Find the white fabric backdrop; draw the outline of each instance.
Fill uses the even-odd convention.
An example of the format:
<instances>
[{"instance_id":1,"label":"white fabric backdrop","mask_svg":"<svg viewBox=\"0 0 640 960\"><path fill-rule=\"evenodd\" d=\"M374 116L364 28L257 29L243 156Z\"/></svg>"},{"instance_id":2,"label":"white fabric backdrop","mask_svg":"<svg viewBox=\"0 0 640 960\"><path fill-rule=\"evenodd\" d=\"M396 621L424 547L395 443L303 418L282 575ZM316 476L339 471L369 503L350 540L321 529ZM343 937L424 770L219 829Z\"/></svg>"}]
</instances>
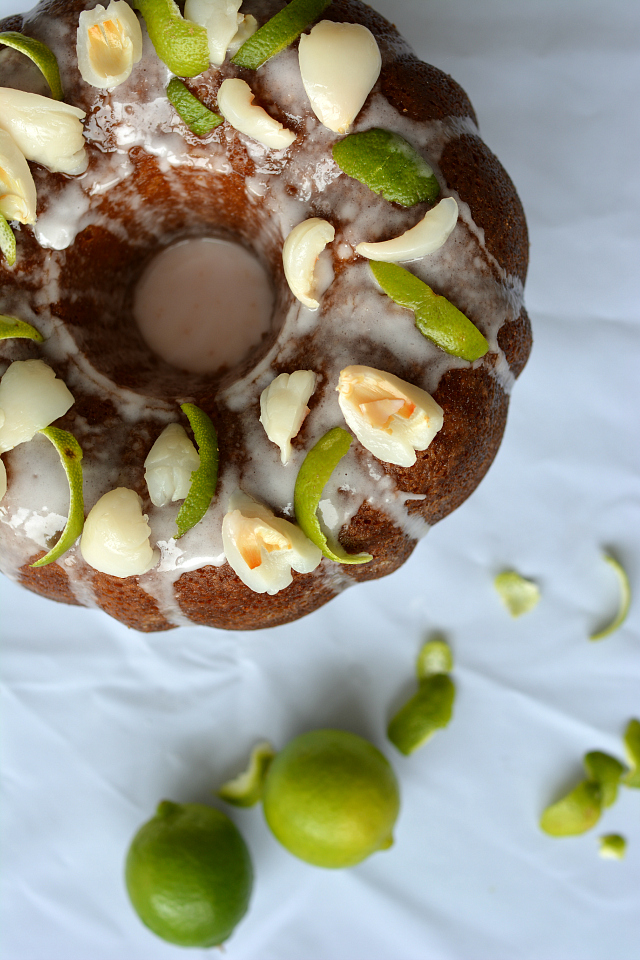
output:
<instances>
[{"instance_id":1,"label":"white fabric backdrop","mask_svg":"<svg viewBox=\"0 0 640 960\"><path fill-rule=\"evenodd\" d=\"M451 73L470 94L485 139L507 168L523 198L531 233L531 267L526 297L536 336L532 360L515 388L507 432L497 461L471 501L433 530L403 569L387 579L354 589L303 621L263 633L230 633L194 627L145 637L97 613L50 603L1 581L2 960L169 960L182 952L150 935L130 910L121 876L128 840L161 798L215 803L209 791L238 770L254 741L267 736L279 747L299 731L322 726L345 727L373 739L394 761L404 796L394 847L349 872L325 872L295 861L269 836L259 809L232 814L251 847L257 878L251 911L225 948L229 960L630 960L640 950L640 793L626 790L591 835L552 841L536 827L540 810L580 773L580 758L590 748L620 753L623 726L640 712L639 599L623 629L598 645L586 637L616 606L616 582L600 555L605 546L618 552L640 594L638 439L640 133L637 104L640 81L640 7L636 2L472 0L376 0L374 5L397 24L423 58ZM412 758L401 758L384 739L387 718L410 691L414 657L428 630L444 629L455 651L458 692L454 723ZM544 596L537 610L516 622L507 617L492 589L494 573L511 565L539 582ZM628 857L620 864L597 856L597 836L613 830L628 835ZM12 12L15 0L0 0L0 14Z\"/></svg>"}]
</instances>

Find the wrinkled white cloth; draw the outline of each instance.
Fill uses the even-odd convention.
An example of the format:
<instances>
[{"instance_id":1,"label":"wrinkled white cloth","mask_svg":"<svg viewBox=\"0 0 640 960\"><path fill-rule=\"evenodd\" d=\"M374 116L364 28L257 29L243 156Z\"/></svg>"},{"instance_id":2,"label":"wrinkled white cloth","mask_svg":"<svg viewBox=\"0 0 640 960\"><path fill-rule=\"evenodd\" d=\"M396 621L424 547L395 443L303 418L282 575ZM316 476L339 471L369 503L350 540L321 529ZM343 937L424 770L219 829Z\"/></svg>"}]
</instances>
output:
<instances>
[{"instance_id":1,"label":"wrinkled white cloth","mask_svg":"<svg viewBox=\"0 0 640 960\"><path fill-rule=\"evenodd\" d=\"M193 627L147 636L128 630L98 612L53 604L2 580L0 584L1 820L3 859L0 886L4 960L163 960L183 955L145 930L126 901L122 864L129 840L162 798L216 803L210 791L242 768L253 743L266 737L279 747L302 730L326 726L347 728L373 739L394 762L404 799L392 849L347 872L322 871L294 860L269 835L259 809L232 813L253 853L257 881L250 912L226 947L227 960L633 960L640 941L640 792L626 790L592 833L575 839L549 840L536 826L541 809L581 775L581 756L594 748L621 755L621 736L628 718L640 715L640 582L638 444L640 317L638 211L640 204L638 90L640 86L640 6L633 2L515 3L504 0L371 0L410 39L417 52L458 79L476 107L483 136L511 174L528 213L532 263L525 297L536 335L532 360L515 388L503 447L487 477L470 501L430 533L404 568L387 579L357 587L303 621L263 633L234 633ZM453 646L458 693L453 723L411 758L400 757L384 738L387 719L413 688L414 657L430 629L443 630ZM617 585L601 554L604 548L614 549L629 571L637 595L625 628L597 645L586 637L616 609ZM495 573L512 567L541 584L542 599L535 612L511 621L491 586ZM611 831L626 834L630 848L622 864L599 859L598 836ZM0 14L12 12L15 0L1 0Z\"/></svg>"}]
</instances>

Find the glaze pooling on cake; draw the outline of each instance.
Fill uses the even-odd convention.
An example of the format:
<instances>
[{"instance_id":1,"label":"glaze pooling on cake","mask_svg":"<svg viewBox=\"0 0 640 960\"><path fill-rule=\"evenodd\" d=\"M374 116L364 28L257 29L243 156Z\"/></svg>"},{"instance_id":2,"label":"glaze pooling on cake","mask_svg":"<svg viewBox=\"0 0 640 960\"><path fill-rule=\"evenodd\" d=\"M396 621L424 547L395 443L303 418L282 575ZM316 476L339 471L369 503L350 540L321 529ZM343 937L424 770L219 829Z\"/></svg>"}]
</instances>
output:
<instances>
[{"instance_id":1,"label":"glaze pooling on cake","mask_svg":"<svg viewBox=\"0 0 640 960\"><path fill-rule=\"evenodd\" d=\"M418 333L411 313L393 303L377 286L367 261L354 253L356 244L396 238L421 220L430 204L399 208L341 172L330 153L337 136L316 118L302 84L296 43L253 72L226 62L185 83L213 111L222 80L239 77L249 83L257 102L297 137L288 149L274 151L224 123L202 139L190 133L166 98L170 72L158 58L143 27L143 56L124 82L110 92L83 83L76 63L75 36L84 1L51 2L3 24L46 42L58 57L66 102L86 112L87 174L72 179L32 164L39 206L36 226L18 228L18 256L13 269L2 263L2 311L31 323L48 338L43 346L24 341L3 341L0 355L4 360L44 358L69 387L76 403L57 424L75 435L84 451L86 510L108 491L123 486L139 494L161 561L146 574L121 580L90 568L75 547L53 565L34 572L28 565L43 554L67 515L69 490L55 453L41 437L5 454L9 485L0 507L0 564L5 573L48 597L99 607L136 629L157 630L188 622L243 629L286 623L320 606L349 583L391 573L409 556L419 535L466 499L489 467L502 438L510 389L528 354L531 334L521 301L527 262L526 226L517 195L506 174L479 138L474 111L461 89L446 75L416 60L392 26L357 0L334 0L322 20L363 23L374 34L383 60L380 77L348 132L385 128L403 136L434 168L442 197L454 197L460 210L457 225L440 249L411 265L412 271L466 314L489 340L489 354L472 364L445 354ZM306 452L331 428L344 424L336 391L340 371L355 364L385 371L429 393L444 411L443 427L411 469L379 462L355 440L324 491L323 521L348 553L371 552L372 563L350 568L323 560L313 573L293 575L293 583L274 596L251 592L225 562L221 526L231 496L239 489L287 520L293 518L293 487ZM203 235L241 242L259 258L273 280L276 321L270 334L242 366L215 376L182 372L149 353L132 318L133 287L152 257L170 243ZM153 506L144 481L144 461L166 424L182 421L179 404L191 400L211 416L220 437L220 476L215 499L201 522L178 541L174 540L177 505ZM316 388L286 467L260 422L260 396L277 375L302 369L316 372ZM319 309L309 310L290 292L282 269L282 244L295 226L314 217L329 221L337 232L317 263ZM262 24L285 4L276 0L246 1L241 9ZM10 85L14 51L0 54L0 84Z\"/></svg>"}]
</instances>

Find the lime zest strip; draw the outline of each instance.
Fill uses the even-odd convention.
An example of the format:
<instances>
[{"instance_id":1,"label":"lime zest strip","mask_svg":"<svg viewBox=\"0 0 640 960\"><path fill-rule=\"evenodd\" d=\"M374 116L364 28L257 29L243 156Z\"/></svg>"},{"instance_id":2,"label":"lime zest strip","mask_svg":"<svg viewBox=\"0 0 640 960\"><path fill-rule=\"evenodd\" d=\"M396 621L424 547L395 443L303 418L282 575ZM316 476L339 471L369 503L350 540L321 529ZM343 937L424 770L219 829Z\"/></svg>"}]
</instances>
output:
<instances>
[{"instance_id":1,"label":"lime zest strip","mask_svg":"<svg viewBox=\"0 0 640 960\"><path fill-rule=\"evenodd\" d=\"M626 853L627 841L621 834L608 834L600 837L599 846L599 855L605 859L619 860L623 859Z\"/></svg>"},{"instance_id":2,"label":"lime zest strip","mask_svg":"<svg viewBox=\"0 0 640 960\"><path fill-rule=\"evenodd\" d=\"M626 728L623 741L625 751L630 768L631 768L622 781L625 786L636 789L640 789L640 720L633 718L629 722Z\"/></svg>"},{"instance_id":3,"label":"lime zest strip","mask_svg":"<svg viewBox=\"0 0 640 960\"><path fill-rule=\"evenodd\" d=\"M623 624L627 617L631 602L631 591L629 578L627 572L619 561L609 554L605 553L602 558L611 565L618 577L620 589L620 598L618 611L616 615L610 623L590 635L589 639L593 641L597 641L605 638L612 634Z\"/></svg>"},{"instance_id":4,"label":"lime zest strip","mask_svg":"<svg viewBox=\"0 0 640 960\"><path fill-rule=\"evenodd\" d=\"M494 585L500 597L511 616L516 618L534 609L540 598L540 589L536 583L523 577L515 571L509 569L497 575L494 579Z\"/></svg>"},{"instance_id":5,"label":"lime zest strip","mask_svg":"<svg viewBox=\"0 0 640 960\"><path fill-rule=\"evenodd\" d=\"M298 38L303 31L314 22L329 5L332 0L292 0L289 4L276 14L246 40L230 61L235 65L255 70L268 60L282 51Z\"/></svg>"},{"instance_id":6,"label":"lime zest strip","mask_svg":"<svg viewBox=\"0 0 640 960\"><path fill-rule=\"evenodd\" d=\"M12 338L24 338L36 341L41 343L45 339L41 333L28 323L16 317L5 315L0 315L0 340Z\"/></svg>"},{"instance_id":7,"label":"lime zest strip","mask_svg":"<svg viewBox=\"0 0 640 960\"><path fill-rule=\"evenodd\" d=\"M53 99L60 100L64 99L57 58L47 45L39 41L15 31L0 32L0 43L14 49L30 58L40 70L49 86Z\"/></svg>"},{"instance_id":8,"label":"lime zest strip","mask_svg":"<svg viewBox=\"0 0 640 960\"><path fill-rule=\"evenodd\" d=\"M182 81L175 77L167 85L167 97L182 120L193 134L203 137L224 122L224 118L210 110L195 97Z\"/></svg>"},{"instance_id":9,"label":"lime zest strip","mask_svg":"<svg viewBox=\"0 0 640 960\"><path fill-rule=\"evenodd\" d=\"M362 132L351 134L336 142L332 148L333 158L343 172L362 183L375 193L390 201L409 207L424 201L434 201L439 195L440 187L431 167L409 142L396 133L380 128L373 128Z\"/></svg>"},{"instance_id":10,"label":"lime zest strip","mask_svg":"<svg viewBox=\"0 0 640 960\"><path fill-rule=\"evenodd\" d=\"M191 475L191 484L189 492L178 513L176 520L178 531L176 539L180 538L203 518L208 509L216 490L218 473L218 446L216 430L211 420L206 413L194 404L186 403L181 405L181 409L188 418L198 449L201 464Z\"/></svg>"},{"instance_id":11,"label":"lime zest strip","mask_svg":"<svg viewBox=\"0 0 640 960\"><path fill-rule=\"evenodd\" d=\"M17 251L16 239L14 233L5 217L0 212L0 249L6 260L8 265L11 266L15 263Z\"/></svg>"},{"instance_id":12,"label":"lime zest strip","mask_svg":"<svg viewBox=\"0 0 640 960\"><path fill-rule=\"evenodd\" d=\"M296 521L306 535L322 552L325 557L335 562L350 564L363 564L371 561L373 557L369 553L349 554L336 542L330 546L326 535L321 527L317 513L323 490L331 475L339 462L348 451L352 441L351 435L341 427L335 427L324 435L307 454L301 466L296 480L294 492L294 505Z\"/></svg>"},{"instance_id":13,"label":"lime zest strip","mask_svg":"<svg viewBox=\"0 0 640 960\"><path fill-rule=\"evenodd\" d=\"M448 354L472 362L485 355L489 349L488 341L478 329L462 312L443 296L436 294L429 286L406 269L397 264L378 261L369 261L370 268L376 280L386 294L399 305L413 311L415 315L415 324L420 333Z\"/></svg>"},{"instance_id":14,"label":"lime zest strip","mask_svg":"<svg viewBox=\"0 0 640 960\"><path fill-rule=\"evenodd\" d=\"M207 33L205 28L184 18L174 0L133 0L133 7L141 13L145 21L148 33L158 56L169 68L172 72L182 77L193 77L205 72L210 67Z\"/></svg>"},{"instance_id":15,"label":"lime zest strip","mask_svg":"<svg viewBox=\"0 0 640 960\"><path fill-rule=\"evenodd\" d=\"M251 753L247 769L234 778L228 781L216 792L218 797L230 804L240 807L251 807L260 800L262 796L264 782L272 761L276 753L270 742L262 741L254 747Z\"/></svg>"},{"instance_id":16,"label":"lime zest strip","mask_svg":"<svg viewBox=\"0 0 640 960\"><path fill-rule=\"evenodd\" d=\"M30 566L35 568L42 567L55 561L70 549L82 532L84 523L83 474L81 463L83 456L82 447L71 433L49 425L39 431L52 442L58 453L69 483L70 499L68 518L65 526L57 542L49 552Z\"/></svg>"}]
</instances>

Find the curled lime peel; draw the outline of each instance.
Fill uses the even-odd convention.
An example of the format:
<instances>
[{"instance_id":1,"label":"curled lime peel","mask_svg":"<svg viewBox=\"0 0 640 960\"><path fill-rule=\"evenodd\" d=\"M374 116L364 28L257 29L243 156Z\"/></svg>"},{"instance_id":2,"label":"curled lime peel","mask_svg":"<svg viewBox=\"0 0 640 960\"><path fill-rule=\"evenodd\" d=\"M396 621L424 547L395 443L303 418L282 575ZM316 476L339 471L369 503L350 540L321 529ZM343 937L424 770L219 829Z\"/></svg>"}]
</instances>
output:
<instances>
[{"instance_id":1,"label":"curled lime peel","mask_svg":"<svg viewBox=\"0 0 640 960\"><path fill-rule=\"evenodd\" d=\"M279 53L296 40L304 30L312 24L329 5L332 0L294 0L271 18L250 37L246 40L230 61L235 65L254 70Z\"/></svg>"},{"instance_id":2,"label":"curled lime peel","mask_svg":"<svg viewBox=\"0 0 640 960\"><path fill-rule=\"evenodd\" d=\"M632 718L627 725L624 735L623 741L625 752L630 768L629 772L624 776L622 781L625 786L636 789L640 789L640 720Z\"/></svg>"},{"instance_id":3,"label":"curled lime peel","mask_svg":"<svg viewBox=\"0 0 640 960\"><path fill-rule=\"evenodd\" d=\"M194 404L186 403L181 405L181 409L188 418L198 449L201 464L191 475L191 484L189 492L178 513L176 520L178 531L176 539L181 537L204 517L216 491L218 471L218 447L216 430L211 420L206 413Z\"/></svg>"},{"instance_id":4,"label":"curled lime peel","mask_svg":"<svg viewBox=\"0 0 640 960\"><path fill-rule=\"evenodd\" d=\"M616 800L620 781L626 770L625 766L614 757L601 751L593 751L586 754L584 758L584 766L590 780L597 782L600 786L602 804L603 808L611 806Z\"/></svg>"},{"instance_id":5,"label":"curled lime peel","mask_svg":"<svg viewBox=\"0 0 640 960\"><path fill-rule=\"evenodd\" d=\"M608 834L600 837L599 846L599 854L603 859L622 860L626 853L627 841L621 834Z\"/></svg>"},{"instance_id":6,"label":"curled lime peel","mask_svg":"<svg viewBox=\"0 0 640 960\"><path fill-rule=\"evenodd\" d=\"M271 744L267 740L255 745L251 753L247 769L234 778L226 782L217 792L217 796L228 803L240 807L251 807L261 799L263 791L263 784L272 761L276 754Z\"/></svg>"},{"instance_id":7,"label":"curled lime peel","mask_svg":"<svg viewBox=\"0 0 640 960\"><path fill-rule=\"evenodd\" d=\"M590 635L589 639L593 641L598 641L611 635L623 624L627 617L631 602L631 593L630 582L626 571L620 562L615 558L609 554L604 553L603 558L614 570L617 575L619 581L620 597L618 611L615 617L604 627Z\"/></svg>"},{"instance_id":8,"label":"curled lime peel","mask_svg":"<svg viewBox=\"0 0 640 960\"><path fill-rule=\"evenodd\" d=\"M453 669L453 658L450 646L440 634L435 634L423 646L419 652L416 664L416 672L419 681L436 674L447 674Z\"/></svg>"},{"instance_id":9,"label":"curled lime peel","mask_svg":"<svg viewBox=\"0 0 640 960\"><path fill-rule=\"evenodd\" d=\"M42 334L29 324L13 316L0 315L0 340L12 338L21 338L30 339L41 343L44 339Z\"/></svg>"},{"instance_id":10,"label":"curled lime peel","mask_svg":"<svg viewBox=\"0 0 640 960\"><path fill-rule=\"evenodd\" d=\"M409 207L421 202L434 201L439 195L440 187L431 167L409 142L396 133L380 128L373 128L365 131L351 134L334 143L332 150L333 158L342 171L388 201Z\"/></svg>"},{"instance_id":11,"label":"curled lime peel","mask_svg":"<svg viewBox=\"0 0 640 960\"><path fill-rule=\"evenodd\" d=\"M325 557L335 562L350 564L363 564L371 561L373 557L369 553L349 554L337 543L329 544L328 539L321 527L317 513L323 490L331 475L339 462L348 451L352 441L351 435L341 427L335 427L324 435L307 454L302 464L297 477L294 492L294 506L297 523L306 535L322 552Z\"/></svg>"},{"instance_id":12,"label":"curled lime peel","mask_svg":"<svg viewBox=\"0 0 640 960\"><path fill-rule=\"evenodd\" d=\"M15 262L17 253L17 248L15 236L11 227L5 217L0 212L0 250L9 266L13 266Z\"/></svg>"},{"instance_id":13,"label":"curled lime peel","mask_svg":"<svg viewBox=\"0 0 640 960\"><path fill-rule=\"evenodd\" d=\"M23 54L33 61L40 70L49 86L53 99L63 100L63 93L58 64L56 57L49 47L39 41L15 31L0 32L0 44L10 47Z\"/></svg>"},{"instance_id":14,"label":"curled lime peel","mask_svg":"<svg viewBox=\"0 0 640 960\"><path fill-rule=\"evenodd\" d=\"M58 453L69 483L70 499L68 518L62 533L53 548L44 556L30 565L36 568L45 566L57 560L71 548L82 532L84 524L83 476L81 461L83 454L80 444L71 433L52 426L48 426L38 431L51 441Z\"/></svg>"},{"instance_id":15,"label":"curled lime peel","mask_svg":"<svg viewBox=\"0 0 640 960\"><path fill-rule=\"evenodd\" d=\"M191 77L199 75L209 69L209 52L206 28L183 18L174 0L134 0L133 7L141 13L145 21L148 33L158 56L169 68L172 72L181 77Z\"/></svg>"},{"instance_id":16,"label":"curled lime peel","mask_svg":"<svg viewBox=\"0 0 640 960\"><path fill-rule=\"evenodd\" d=\"M193 134L203 137L218 126L223 123L224 118L210 110L195 97L182 81L175 77L167 85L167 97L182 120Z\"/></svg>"},{"instance_id":17,"label":"curled lime peel","mask_svg":"<svg viewBox=\"0 0 640 960\"><path fill-rule=\"evenodd\" d=\"M533 610L540 600L540 589L536 583L523 577L515 571L509 570L498 574L494 580L494 585L500 597L511 616L516 618Z\"/></svg>"},{"instance_id":18,"label":"curled lime peel","mask_svg":"<svg viewBox=\"0 0 640 960\"><path fill-rule=\"evenodd\" d=\"M489 350L488 341L478 329L462 312L443 296L437 294L425 283L405 268L397 264L378 261L369 261L369 266L376 280L385 293L400 306L413 311L416 326L420 333L448 354L472 362L484 356Z\"/></svg>"},{"instance_id":19,"label":"curled lime peel","mask_svg":"<svg viewBox=\"0 0 640 960\"><path fill-rule=\"evenodd\" d=\"M602 807L601 789L598 782L591 780L584 780L565 796L545 809L540 820L540 828L550 836L557 837L573 836L582 834L593 828L600 818Z\"/></svg>"},{"instance_id":20,"label":"curled lime peel","mask_svg":"<svg viewBox=\"0 0 640 960\"><path fill-rule=\"evenodd\" d=\"M455 685L447 673L435 673L420 681L419 689L391 720L387 732L389 740L405 755L409 755L429 740L436 731L447 726L451 720L455 695Z\"/></svg>"},{"instance_id":21,"label":"curled lime peel","mask_svg":"<svg viewBox=\"0 0 640 960\"><path fill-rule=\"evenodd\" d=\"M541 830L555 837L579 835L591 829L598 821L603 809L612 805L617 797L618 786L625 771L624 765L614 757L601 751L592 751L584 755L583 762L588 777L565 796L545 809L540 820Z\"/></svg>"}]
</instances>

